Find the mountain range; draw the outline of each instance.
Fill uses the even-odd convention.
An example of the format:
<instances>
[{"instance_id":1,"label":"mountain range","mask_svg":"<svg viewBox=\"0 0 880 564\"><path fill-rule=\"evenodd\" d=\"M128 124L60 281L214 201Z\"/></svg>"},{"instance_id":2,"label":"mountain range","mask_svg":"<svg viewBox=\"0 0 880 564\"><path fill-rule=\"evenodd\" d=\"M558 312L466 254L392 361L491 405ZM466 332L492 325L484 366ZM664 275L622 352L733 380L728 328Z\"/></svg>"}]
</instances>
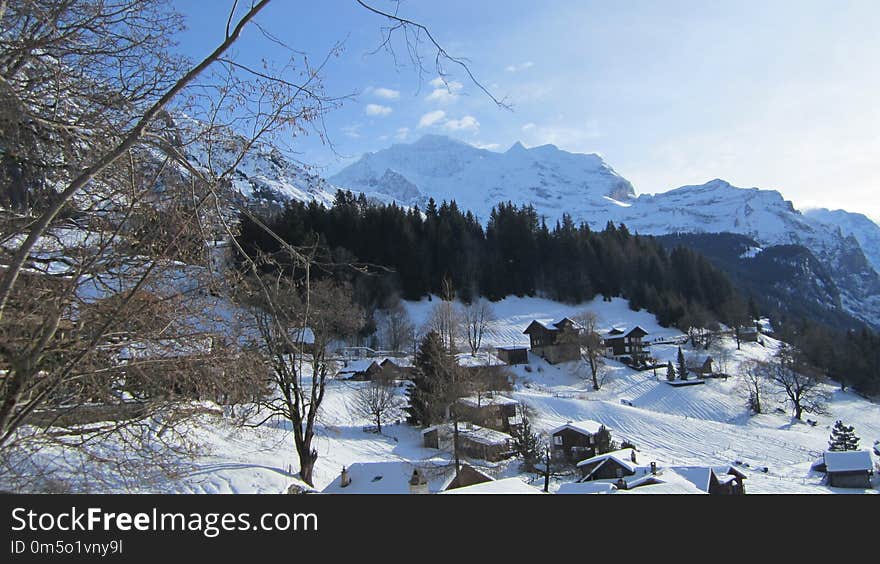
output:
<instances>
[{"instance_id":1,"label":"mountain range","mask_svg":"<svg viewBox=\"0 0 880 564\"><path fill-rule=\"evenodd\" d=\"M531 206L551 225L565 214L598 230L611 221L625 224L631 232L649 235L739 233L755 243L740 259L765 264L799 256L798 261L789 265L785 277L807 276L817 286L807 299L822 300L821 307L844 313L880 329L880 227L862 214L822 209L799 211L776 190L736 187L718 178L701 185L685 186L653 195L637 195L633 185L596 154L571 153L550 145L527 148L518 142L504 152L488 151L442 135L427 135L412 144L400 144L366 155L326 180L304 172L276 150L259 151L239 168L237 182L244 193L263 199L300 199L329 203L336 188L365 193L369 198L387 203L424 207L429 199L454 201L486 223L493 206L502 201ZM775 280L776 291L796 297L803 289L803 280ZM772 247L800 247L810 255L806 260L801 253L772 253L758 260L758 255ZM822 271L804 272L809 264Z\"/></svg>"}]
</instances>

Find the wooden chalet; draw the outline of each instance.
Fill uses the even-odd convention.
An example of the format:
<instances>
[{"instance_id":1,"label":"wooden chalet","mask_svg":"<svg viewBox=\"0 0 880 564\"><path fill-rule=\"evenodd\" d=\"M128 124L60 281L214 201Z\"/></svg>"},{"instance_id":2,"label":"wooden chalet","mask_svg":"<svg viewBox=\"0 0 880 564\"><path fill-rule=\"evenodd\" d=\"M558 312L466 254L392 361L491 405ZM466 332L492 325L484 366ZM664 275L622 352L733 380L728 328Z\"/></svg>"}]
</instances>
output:
<instances>
[{"instance_id":1,"label":"wooden chalet","mask_svg":"<svg viewBox=\"0 0 880 564\"><path fill-rule=\"evenodd\" d=\"M577 333L581 331L580 326L572 320L567 317L555 322L545 323L534 319L523 332L529 336L532 353L544 358L547 362L554 364L564 362L580 360L580 347L576 339Z\"/></svg>"},{"instance_id":2,"label":"wooden chalet","mask_svg":"<svg viewBox=\"0 0 880 564\"><path fill-rule=\"evenodd\" d=\"M589 458L595 455L595 436L604 426L600 423L590 420L584 420L575 422L570 421L550 431L552 437L553 453L554 458L575 462Z\"/></svg>"},{"instance_id":3,"label":"wooden chalet","mask_svg":"<svg viewBox=\"0 0 880 564\"><path fill-rule=\"evenodd\" d=\"M616 328L611 329L605 336L603 341L606 351L606 356L631 365L641 365L646 363L650 356L650 349L648 344L644 341L644 337L648 335L647 331L639 326L636 326L628 330Z\"/></svg>"},{"instance_id":4,"label":"wooden chalet","mask_svg":"<svg viewBox=\"0 0 880 564\"><path fill-rule=\"evenodd\" d=\"M414 371L414 367L411 359L404 357L386 357L379 364L382 376L391 380L404 380L412 378Z\"/></svg>"}]
</instances>

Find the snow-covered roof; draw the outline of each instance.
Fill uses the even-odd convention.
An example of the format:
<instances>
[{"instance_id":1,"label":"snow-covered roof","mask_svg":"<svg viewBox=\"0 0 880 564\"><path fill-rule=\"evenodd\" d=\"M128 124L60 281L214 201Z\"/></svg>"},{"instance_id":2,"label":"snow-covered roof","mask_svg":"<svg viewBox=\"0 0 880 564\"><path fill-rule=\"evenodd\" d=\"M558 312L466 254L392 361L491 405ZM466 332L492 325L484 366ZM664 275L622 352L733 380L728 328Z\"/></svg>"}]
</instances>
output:
<instances>
[{"instance_id":1,"label":"snow-covered roof","mask_svg":"<svg viewBox=\"0 0 880 564\"><path fill-rule=\"evenodd\" d=\"M573 327L578 329L582 327L577 323L567 317L554 321L545 321L534 319L529 325L524 332L527 332L529 328L533 324L537 324L543 328L548 331L555 332L560 330L559 325L566 321L572 324Z\"/></svg>"},{"instance_id":2,"label":"snow-covered roof","mask_svg":"<svg viewBox=\"0 0 880 564\"><path fill-rule=\"evenodd\" d=\"M514 477L499 480L495 480L445 491L440 492L444 494L539 494L543 492L534 487L527 484L519 478Z\"/></svg>"},{"instance_id":3,"label":"snow-covered roof","mask_svg":"<svg viewBox=\"0 0 880 564\"><path fill-rule=\"evenodd\" d=\"M346 365L339 370L336 374L351 374L364 372L370 368L377 361L374 359L367 358L369 359L361 359L349 361Z\"/></svg>"},{"instance_id":4,"label":"snow-covered roof","mask_svg":"<svg viewBox=\"0 0 880 564\"><path fill-rule=\"evenodd\" d=\"M581 461L576 465L579 467L600 462L604 462L608 460L613 460L625 468L630 471L635 471L638 466L635 462L632 461L632 456L635 451L631 448L627 448L595 456L591 458Z\"/></svg>"},{"instance_id":5,"label":"snow-covered roof","mask_svg":"<svg viewBox=\"0 0 880 564\"><path fill-rule=\"evenodd\" d=\"M347 487L341 487L341 475L337 475L333 481L323 489L321 493L370 494L410 494L410 487L409 482L416 467L428 482L428 491L434 493L441 491L443 484L447 482L450 473L454 474L454 467L448 463L442 463L420 462L416 464L405 461L390 461L386 462L374 462L354 463L346 468L351 481Z\"/></svg>"},{"instance_id":6,"label":"snow-covered roof","mask_svg":"<svg viewBox=\"0 0 880 564\"><path fill-rule=\"evenodd\" d=\"M828 472L843 472L866 471L871 471L873 467L871 456L869 451L861 450L859 451L825 451L824 456L826 467Z\"/></svg>"},{"instance_id":7,"label":"snow-covered roof","mask_svg":"<svg viewBox=\"0 0 880 564\"><path fill-rule=\"evenodd\" d=\"M604 424L591 420L582 420L577 422L569 421L563 425L557 427L551 430L549 434L553 435L565 429L569 429L579 433L593 435L597 433Z\"/></svg>"},{"instance_id":8,"label":"snow-covered roof","mask_svg":"<svg viewBox=\"0 0 880 564\"><path fill-rule=\"evenodd\" d=\"M562 484L556 493L559 494L602 494L613 493L618 488L612 483L601 481L590 481L588 482L578 482Z\"/></svg>"},{"instance_id":9,"label":"snow-covered roof","mask_svg":"<svg viewBox=\"0 0 880 564\"><path fill-rule=\"evenodd\" d=\"M484 396L480 397L474 396L470 396L459 399L459 403L472 408L476 408L497 405L518 405L519 401L500 395L494 394L491 396Z\"/></svg>"},{"instance_id":10,"label":"snow-covered roof","mask_svg":"<svg viewBox=\"0 0 880 564\"><path fill-rule=\"evenodd\" d=\"M712 474L714 473L719 483L726 483L738 477L746 478L745 474L736 469L731 466L676 466L669 469L689 482L702 491L708 492Z\"/></svg>"},{"instance_id":11,"label":"snow-covered roof","mask_svg":"<svg viewBox=\"0 0 880 564\"><path fill-rule=\"evenodd\" d=\"M402 368L410 368L414 366L413 361L411 357L386 357L378 364L383 365L388 363L392 364L397 367Z\"/></svg>"},{"instance_id":12,"label":"snow-covered roof","mask_svg":"<svg viewBox=\"0 0 880 564\"><path fill-rule=\"evenodd\" d=\"M633 327L628 329L615 327L608 331L606 338L624 338L628 336L635 331L639 330L646 335L650 333L641 326L637 325Z\"/></svg>"},{"instance_id":13,"label":"snow-covered roof","mask_svg":"<svg viewBox=\"0 0 880 564\"><path fill-rule=\"evenodd\" d=\"M491 446L505 444L513 439L511 435L496 430L478 426L471 423L463 422L459 422L459 436L480 444ZM454 431L453 423L443 423L443 424L431 426L421 431L422 435L437 430L444 436L451 436Z\"/></svg>"},{"instance_id":14,"label":"snow-covered roof","mask_svg":"<svg viewBox=\"0 0 880 564\"><path fill-rule=\"evenodd\" d=\"M630 483L625 493L646 494L705 494L707 492L698 488L691 482L676 472L668 469L656 476L651 476L653 483L644 484L639 487L635 487Z\"/></svg>"},{"instance_id":15,"label":"snow-covered roof","mask_svg":"<svg viewBox=\"0 0 880 564\"><path fill-rule=\"evenodd\" d=\"M495 355L486 351L479 351L474 355L467 353L460 353L456 355L456 361L459 366L466 368L501 366L507 365Z\"/></svg>"}]
</instances>

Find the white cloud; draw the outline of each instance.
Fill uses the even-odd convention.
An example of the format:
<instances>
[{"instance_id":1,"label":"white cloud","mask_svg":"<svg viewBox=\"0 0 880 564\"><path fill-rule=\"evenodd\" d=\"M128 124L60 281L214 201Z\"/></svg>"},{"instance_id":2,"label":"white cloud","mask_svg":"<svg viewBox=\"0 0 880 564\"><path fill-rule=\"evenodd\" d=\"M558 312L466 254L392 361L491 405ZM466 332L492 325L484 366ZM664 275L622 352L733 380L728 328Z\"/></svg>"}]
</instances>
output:
<instances>
[{"instance_id":1,"label":"white cloud","mask_svg":"<svg viewBox=\"0 0 880 564\"><path fill-rule=\"evenodd\" d=\"M463 84L453 80L444 81L440 76L432 80L428 83L433 86L434 90L425 97L426 101L437 102L443 104L451 103L457 99L461 90L463 89Z\"/></svg>"},{"instance_id":2,"label":"white cloud","mask_svg":"<svg viewBox=\"0 0 880 564\"><path fill-rule=\"evenodd\" d=\"M381 98L387 100L397 100L400 96L400 91L387 88L381 87L379 88L375 88L371 90L371 94L376 97Z\"/></svg>"},{"instance_id":3,"label":"white cloud","mask_svg":"<svg viewBox=\"0 0 880 564\"><path fill-rule=\"evenodd\" d=\"M535 128L536 124L532 122L531 122L524 124L521 129L523 131L528 131Z\"/></svg>"},{"instance_id":4,"label":"white cloud","mask_svg":"<svg viewBox=\"0 0 880 564\"><path fill-rule=\"evenodd\" d=\"M419 121L418 126L420 128L428 127L433 125L439 122L444 119L446 115L443 110L436 110L427 113L422 116Z\"/></svg>"},{"instance_id":5,"label":"white cloud","mask_svg":"<svg viewBox=\"0 0 880 564\"><path fill-rule=\"evenodd\" d=\"M396 133L394 137L398 140L406 140L408 136L410 131L408 127L400 127L402 128L398 128Z\"/></svg>"},{"instance_id":6,"label":"white cloud","mask_svg":"<svg viewBox=\"0 0 880 564\"><path fill-rule=\"evenodd\" d=\"M341 131L348 137L356 139L361 137L359 130L362 124L350 124L352 125L345 126L341 128Z\"/></svg>"},{"instance_id":7,"label":"white cloud","mask_svg":"<svg viewBox=\"0 0 880 564\"><path fill-rule=\"evenodd\" d=\"M393 112L391 107L385 106L377 104L368 104L365 108L365 114L372 116L386 116Z\"/></svg>"},{"instance_id":8,"label":"white cloud","mask_svg":"<svg viewBox=\"0 0 880 564\"><path fill-rule=\"evenodd\" d=\"M508 72L518 72L533 67L534 63L531 61L527 61L519 64L509 65L504 69Z\"/></svg>"},{"instance_id":9,"label":"white cloud","mask_svg":"<svg viewBox=\"0 0 880 564\"><path fill-rule=\"evenodd\" d=\"M470 115L466 115L460 119L448 119L443 124L443 128L449 131L465 131L478 132L480 125L476 118Z\"/></svg>"}]
</instances>

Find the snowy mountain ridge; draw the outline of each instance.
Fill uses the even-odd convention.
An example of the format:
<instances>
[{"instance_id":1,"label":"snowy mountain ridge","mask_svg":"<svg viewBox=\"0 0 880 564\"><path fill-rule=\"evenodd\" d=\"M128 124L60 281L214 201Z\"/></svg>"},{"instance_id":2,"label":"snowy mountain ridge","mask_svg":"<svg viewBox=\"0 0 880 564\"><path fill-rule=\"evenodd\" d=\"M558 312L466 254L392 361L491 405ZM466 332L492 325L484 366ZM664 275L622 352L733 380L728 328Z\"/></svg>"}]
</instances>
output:
<instances>
[{"instance_id":1,"label":"snowy mountain ridge","mask_svg":"<svg viewBox=\"0 0 880 564\"><path fill-rule=\"evenodd\" d=\"M816 254L840 290L843 310L877 327L880 323L880 228L865 216L842 211L812 210L803 214L778 191L755 188L740 188L718 178L701 185L691 185L652 195L637 195L633 186L598 155L565 152L552 144L528 148L517 142L505 152L494 152L440 135L426 135L412 144L398 144L367 155L327 179L299 172L301 168L272 151L259 152L244 161L237 172L243 193L264 187L280 195L280 199L315 200L329 205L335 188L347 189L386 203L423 207L430 197L436 201L455 200L461 208L472 212L485 223L493 207L502 201L531 206L551 225L566 213L598 230L609 221L626 224L630 231L652 235L676 233L737 233L749 236L763 246L801 245Z\"/></svg>"}]
</instances>

